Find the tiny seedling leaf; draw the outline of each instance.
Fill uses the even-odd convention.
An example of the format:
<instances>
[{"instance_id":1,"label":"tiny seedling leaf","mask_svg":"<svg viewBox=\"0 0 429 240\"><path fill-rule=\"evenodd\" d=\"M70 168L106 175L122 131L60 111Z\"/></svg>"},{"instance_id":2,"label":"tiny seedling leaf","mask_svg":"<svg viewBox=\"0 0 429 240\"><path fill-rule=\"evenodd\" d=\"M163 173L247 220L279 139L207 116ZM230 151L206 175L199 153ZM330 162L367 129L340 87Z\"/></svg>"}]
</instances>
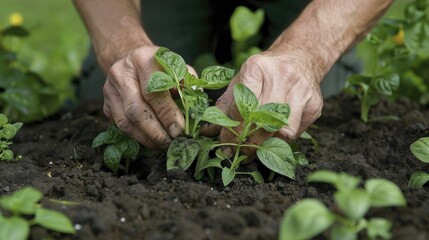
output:
<instances>
[{"instance_id":1,"label":"tiny seedling leaf","mask_svg":"<svg viewBox=\"0 0 429 240\"><path fill-rule=\"evenodd\" d=\"M264 183L264 180L261 174L259 173L261 172L256 171L252 171L254 172L247 173L252 176L255 182L260 184Z\"/></svg>"},{"instance_id":2,"label":"tiny seedling leaf","mask_svg":"<svg viewBox=\"0 0 429 240\"><path fill-rule=\"evenodd\" d=\"M5 240L9 239L18 240L24 240L28 239L30 231L30 226L28 222L26 220L19 217L11 216L13 217L7 218L1 218L0 216L0 239L4 239Z\"/></svg>"},{"instance_id":3,"label":"tiny seedling leaf","mask_svg":"<svg viewBox=\"0 0 429 240\"><path fill-rule=\"evenodd\" d=\"M106 167L115 172L117 172L119 168L120 161L122 156L122 153L116 145L108 145L104 151L103 158L103 162Z\"/></svg>"},{"instance_id":4,"label":"tiny seedling leaf","mask_svg":"<svg viewBox=\"0 0 429 240\"><path fill-rule=\"evenodd\" d=\"M224 112L222 112L219 108L215 106L211 106L206 109L203 114L202 119L204 121L219 125L225 127L236 127L241 124L239 123L241 122L237 121L231 119L226 116Z\"/></svg>"},{"instance_id":5,"label":"tiny seedling leaf","mask_svg":"<svg viewBox=\"0 0 429 240\"><path fill-rule=\"evenodd\" d=\"M390 230L392 226L391 222L385 219L381 218L373 218L368 221L367 228L367 232L369 239L377 239L377 237L380 237L384 239L390 239L391 235Z\"/></svg>"},{"instance_id":6,"label":"tiny seedling leaf","mask_svg":"<svg viewBox=\"0 0 429 240\"><path fill-rule=\"evenodd\" d=\"M406 205L406 201L404 196L402 192L399 187L392 182L385 179L374 178L376 179L370 179L365 182L365 191L369 194L370 198L371 206L376 207L404 206Z\"/></svg>"},{"instance_id":7,"label":"tiny seedling leaf","mask_svg":"<svg viewBox=\"0 0 429 240\"><path fill-rule=\"evenodd\" d=\"M280 240L293 240L310 239L323 232L331 226L334 222L335 218L324 205L320 202L316 200L312 199L305 199L300 201L287 210L283 219L281 223L279 237Z\"/></svg>"},{"instance_id":8,"label":"tiny seedling leaf","mask_svg":"<svg viewBox=\"0 0 429 240\"><path fill-rule=\"evenodd\" d=\"M420 139L414 142L410 145L410 149L413 154L421 161L427 163L429 163L429 137L423 137L425 138L420 138Z\"/></svg>"},{"instance_id":9,"label":"tiny seedling leaf","mask_svg":"<svg viewBox=\"0 0 429 240\"><path fill-rule=\"evenodd\" d=\"M240 83L235 85L233 89L235 102L240 113L243 118L244 119L248 119L249 117L250 112L252 112L258 109L259 105L258 101L254 93L248 88L243 84Z\"/></svg>"},{"instance_id":10,"label":"tiny seedling leaf","mask_svg":"<svg viewBox=\"0 0 429 240\"><path fill-rule=\"evenodd\" d=\"M166 48L160 47L155 54L155 58L159 64L163 67L167 74L174 78L176 81L180 81L184 78L187 71L186 63L182 57L176 53L173 52Z\"/></svg>"},{"instance_id":11,"label":"tiny seedling leaf","mask_svg":"<svg viewBox=\"0 0 429 240\"><path fill-rule=\"evenodd\" d=\"M167 152L167 170L178 169L185 171L189 168L197 156L200 149L200 145L195 141L191 139L187 139L186 137L179 137L175 139L171 143Z\"/></svg>"},{"instance_id":12,"label":"tiny seedling leaf","mask_svg":"<svg viewBox=\"0 0 429 240\"><path fill-rule=\"evenodd\" d=\"M286 142L279 138L273 137L268 139L258 148L257 153L258 158L265 166L271 170L289 178L294 179L295 175L294 158L293 153L290 147Z\"/></svg>"},{"instance_id":13,"label":"tiny seedling leaf","mask_svg":"<svg viewBox=\"0 0 429 240\"><path fill-rule=\"evenodd\" d=\"M159 71L156 71L151 74L147 87L147 91L150 93L153 92L165 91L175 87L177 85L174 79L169 75L163 72Z\"/></svg>"},{"instance_id":14,"label":"tiny seedling leaf","mask_svg":"<svg viewBox=\"0 0 429 240\"><path fill-rule=\"evenodd\" d=\"M207 89L219 89L224 87L228 85L231 80L234 76L234 70L220 66L211 66L206 68L202 71L201 78L206 81L206 84L202 85L198 85L201 87Z\"/></svg>"},{"instance_id":15,"label":"tiny seedling leaf","mask_svg":"<svg viewBox=\"0 0 429 240\"><path fill-rule=\"evenodd\" d=\"M60 212L52 210L40 208L39 207L36 211L34 221L41 226L48 229L59 232L73 234L75 233L75 229L74 229L73 225L66 215Z\"/></svg>"},{"instance_id":16,"label":"tiny seedling leaf","mask_svg":"<svg viewBox=\"0 0 429 240\"><path fill-rule=\"evenodd\" d=\"M359 220L365 215L368 210L370 206L370 200L369 195L365 192L359 189L355 189L351 191L337 191L334 195L335 201L347 217L354 220Z\"/></svg>"},{"instance_id":17,"label":"tiny seedling leaf","mask_svg":"<svg viewBox=\"0 0 429 240\"><path fill-rule=\"evenodd\" d=\"M256 110L257 111L250 112L249 115L249 121L255 123L258 127L262 127L263 128L268 132L275 132L279 130L284 126L287 124L287 115L275 112Z\"/></svg>"},{"instance_id":18,"label":"tiny seedling leaf","mask_svg":"<svg viewBox=\"0 0 429 240\"><path fill-rule=\"evenodd\" d=\"M352 228L347 228L346 226L342 225L336 225L332 228L329 240L357 240L357 235L356 231Z\"/></svg>"},{"instance_id":19,"label":"tiny seedling leaf","mask_svg":"<svg viewBox=\"0 0 429 240\"><path fill-rule=\"evenodd\" d=\"M234 169L229 169L231 168L224 167L222 171L222 179L224 186L226 186L230 184L233 180L235 177L236 173Z\"/></svg>"},{"instance_id":20,"label":"tiny seedling leaf","mask_svg":"<svg viewBox=\"0 0 429 240\"><path fill-rule=\"evenodd\" d=\"M342 191L350 191L355 189L360 182L360 178L356 177L343 173L337 173L332 171L326 170L319 170L309 175L308 180L308 182L320 182L327 183L331 184L335 186L337 190Z\"/></svg>"},{"instance_id":21,"label":"tiny seedling leaf","mask_svg":"<svg viewBox=\"0 0 429 240\"><path fill-rule=\"evenodd\" d=\"M417 171L411 174L408 186L412 188L420 188L429 181L429 174L425 172L421 171Z\"/></svg>"},{"instance_id":22,"label":"tiny seedling leaf","mask_svg":"<svg viewBox=\"0 0 429 240\"><path fill-rule=\"evenodd\" d=\"M395 90L399 87L400 79L399 75L395 73L390 74L381 76L375 78L373 83L375 88L379 93L384 95L391 96Z\"/></svg>"},{"instance_id":23,"label":"tiny seedling leaf","mask_svg":"<svg viewBox=\"0 0 429 240\"><path fill-rule=\"evenodd\" d=\"M264 21L264 10L260 9L254 12L246 7L242 6L238 6L234 11L230 19L231 36L233 40L238 41L244 41L257 34Z\"/></svg>"},{"instance_id":24,"label":"tiny seedling leaf","mask_svg":"<svg viewBox=\"0 0 429 240\"><path fill-rule=\"evenodd\" d=\"M30 215L35 213L36 208L36 204L40 201L43 196L40 192L35 189L31 187L25 187L25 188L18 190L11 195L0 198L0 205L1 207L14 213L18 213Z\"/></svg>"}]
</instances>

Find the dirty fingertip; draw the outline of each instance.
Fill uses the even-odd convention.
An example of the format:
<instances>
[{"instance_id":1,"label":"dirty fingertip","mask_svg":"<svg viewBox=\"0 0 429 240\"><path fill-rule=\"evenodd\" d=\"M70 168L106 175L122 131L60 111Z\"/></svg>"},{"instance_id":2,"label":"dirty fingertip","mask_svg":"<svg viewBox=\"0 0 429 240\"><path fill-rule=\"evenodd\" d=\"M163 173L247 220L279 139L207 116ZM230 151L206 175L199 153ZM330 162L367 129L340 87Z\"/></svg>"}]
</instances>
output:
<instances>
[{"instance_id":1,"label":"dirty fingertip","mask_svg":"<svg viewBox=\"0 0 429 240\"><path fill-rule=\"evenodd\" d=\"M175 123L171 124L168 128L168 132L171 138L175 138L183 134L183 130L180 126L179 124Z\"/></svg>"},{"instance_id":2,"label":"dirty fingertip","mask_svg":"<svg viewBox=\"0 0 429 240\"><path fill-rule=\"evenodd\" d=\"M202 125L200 129L200 133L205 136L212 137L219 135L220 131L221 131L222 127L218 125L212 124L207 123L207 124Z\"/></svg>"}]
</instances>

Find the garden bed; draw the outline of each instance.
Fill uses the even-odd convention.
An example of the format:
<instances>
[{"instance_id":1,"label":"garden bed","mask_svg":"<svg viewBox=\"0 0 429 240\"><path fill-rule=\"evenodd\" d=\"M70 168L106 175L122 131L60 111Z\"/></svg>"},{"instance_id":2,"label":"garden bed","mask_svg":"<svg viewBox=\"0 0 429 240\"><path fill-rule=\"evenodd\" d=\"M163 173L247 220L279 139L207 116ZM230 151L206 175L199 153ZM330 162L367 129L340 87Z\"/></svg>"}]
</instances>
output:
<instances>
[{"instance_id":1,"label":"garden bed","mask_svg":"<svg viewBox=\"0 0 429 240\"><path fill-rule=\"evenodd\" d=\"M223 187L220 177L213 183L196 181L188 174L181 172L166 172L164 156L157 154L142 154L131 166L131 174L115 176L102 166L102 154L91 148L92 139L100 132L105 130L109 124L101 112L101 103L87 103L73 111L54 116L39 123L25 124L13 141L12 150L23 157L20 162L0 162L0 195L11 193L21 187L30 185L42 191L45 197L42 203L45 207L57 209L69 216L78 230L76 236L54 233L39 227L33 227L31 233L32 240L50 237L57 239L261 239L276 239L281 219L287 208L302 198L318 198L332 208L333 187L326 184L306 184L306 177L317 169L328 169L360 176L364 179L379 177L388 179L400 186L407 200L407 207L374 209L369 212L370 216L385 217L393 222L393 239L429 239L429 188L411 189L406 186L411 173L417 170L429 171L429 166L418 161L409 150L409 145L420 137L429 136L429 109L400 98L396 103L383 101L373 110L373 114L394 114L400 117L400 121L364 124L359 119L359 104L356 99L341 95L326 100L322 116L309 131L319 142L320 148L317 153L310 141L300 140L300 149L308 158L310 165L298 167L296 180L291 180L277 175L271 183L255 184L249 176L238 177L227 187ZM53 202L48 199L58 199L78 203L65 205Z\"/></svg>"}]
</instances>

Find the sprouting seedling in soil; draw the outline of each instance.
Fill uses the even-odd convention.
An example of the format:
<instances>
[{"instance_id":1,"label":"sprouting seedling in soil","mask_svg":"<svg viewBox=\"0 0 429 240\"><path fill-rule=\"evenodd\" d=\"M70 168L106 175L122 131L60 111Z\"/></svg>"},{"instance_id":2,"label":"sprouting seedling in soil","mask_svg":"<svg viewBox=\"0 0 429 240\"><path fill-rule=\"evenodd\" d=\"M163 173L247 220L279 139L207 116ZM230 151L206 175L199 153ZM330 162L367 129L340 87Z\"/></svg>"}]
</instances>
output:
<instances>
[{"instance_id":1,"label":"sprouting seedling in soil","mask_svg":"<svg viewBox=\"0 0 429 240\"><path fill-rule=\"evenodd\" d=\"M208 106L208 95L201 89L220 89L228 85L234 74L234 70L219 66L208 67L202 71L201 78L198 78L189 73L185 62L181 56L161 46L155 54L156 61L161 65L165 72L159 71L155 71L151 76L148 83L147 90L149 92L156 92L169 90L175 88L179 94L182 107L184 112L185 122L185 134L189 136L196 136L203 112Z\"/></svg>"},{"instance_id":2,"label":"sprouting seedling in soil","mask_svg":"<svg viewBox=\"0 0 429 240\"><path fill-rule=\"evenodd\" d=\"M287 210L280 226L280 240L287 240L310 239L330 229L330 239L356 239L360 231L365 230L369 239L374 240L380 237L384 239L390 238L390 229L392 224L387 219L375 217L370 219L364 217L371 207L382 207L405 206L406 202L402 192L397 185L385 179L375 178L367 180L364 184L364 190L358 187L362 179L343 173L337 173L325 170L321 170L313 173L307 178L309 182L331 183L336 189L334 196L335 204L338 211L330 211L324 204L317 200L313 199L305 199L300 201Z\"/></svg>"},{"instance_id":3,"label":"sprouting seedling in soil","mask_svg":"<svg viewBox=\"0 0 429 240\"><path fill-rule=\"evenodd\" d=\"M166 72L153 72L147 87L148 92L164 91L175 87L179 94L186 120L185 134L193 138L178 137L170 144L167 154L167 170L178 169L185 171L197 160L194 176L197 179L201 179L206 169L211 178L214 174L214 168L222 168L222 179L225 186L229 184L238 174L250 174L256 182L263 182L263 178L258 171L248 172L237 171L241 163L248 158L244 155L240 155L240 149L244 147L252 147L257 149L256 153L260 161L271 170L287 177L294 178L296 165L305 162L305 158L295 156L290 146L284 141L279 138L270 138L260 146L245 143L248 137L257 130L262 128L269 132L275 132L287 124L287 120L289 113L289 105L279 103L268 103L260 106L254 93L242 84L235 85L233 90L235 103L243 119L242 128L240 134L233 129L242 123L229 118L218 108L214 106L208 107L208 98L203 89L219 89L228 85L233 76L233 70L217 66L212 66L203 70L201 78L197 78L187 72L186 64L181 57L165 48L160 48L154 56ZM219 125L225 128L236 136L238 142L232 143L220 143L210 138L200 137L198 129L201 121ZM219 147L235 147L235 153L231 159L223 154ZM214 157L210 157L210 152L216 148ZM225 160L226 164L222 164Z\"/></svg>"},{"instance_id":4,"label":"sprouting seedling in soil","mask_svg":"<svg viewBox=\"0 0 429 240\"><path fill-rule=\"evenodd\" d=\"M11 161L14 157L14 156L13 152L9 149L9 145L13 144L9 141L15 136L22 126L23 124L19 122L12 124L8 123L8 119L4 114L0 114L0 160Z\"/></svg>"},{"instance_id":5,"label":"sprouting seedling in soil","mask_svg":"<svg viewBox=\"0 0 429 240\"><path fill-rule=\"evenodd\" d=\"M414 142L410 145L410 149L413 154L421 161L427 163L429 163L429 137L423 137ZM413 188L420 188L429 181L429 173L427 173L423 171L416 171L410 176L410 180L408 185Z\"/></svg>"},{"instance_id":6,"label":"sprouting seedling in soil","mask_svg":"<svg viewBox=\"0 0 429 240\"><path fill-rule=\"evenodd\" d=\"M349 77L346 82L346 86L345 91L350 94L357 96L360 101L360 114L361 120L365 122L372 121L395 120L399 118L395 116L385 116L369 119L369 112L372 106L376 104L379 100L381 95L388 96L392 96L395 90L398 89L400 80L398 74L394 73L385 74L373 76L365 76L356 74Z\"/></svg>"},{"instance_id":7,"label":"sprouting seedling in soil","mask_svg":"<svg viewBox=\"0 0 429 240\"><path fill-rule=\"evenodd\" d=\"M139 152L140 146L138 142L122 132L115 125L111 125L106 131L99 133L92 143L92 148L97 148L105 145L103 157L103 164L112 171L117 172L121 166L121 159L125 159L125 166L123 167L126 173L127 173L129 169L129 165L132 160L135 160Z\"/></svg>"},{"instance_id":8,"label":"sprouting seedling in soil","mask_svg":"<svg viewBox=\"0 0 429 240\"><path fill-rule=\"evenodd\" d=\"M30 227L33 225L37 225L50 230L63 233L74 234L75 230L69 218L62 213L54 210L46 209L40 206L39 201L43 198L42 193L35 189L30 187L26 187L15 192L12 195L0 197L0 239L6 239L23 240L28 239L30 232Z\"/></svg>"}]
</instances>

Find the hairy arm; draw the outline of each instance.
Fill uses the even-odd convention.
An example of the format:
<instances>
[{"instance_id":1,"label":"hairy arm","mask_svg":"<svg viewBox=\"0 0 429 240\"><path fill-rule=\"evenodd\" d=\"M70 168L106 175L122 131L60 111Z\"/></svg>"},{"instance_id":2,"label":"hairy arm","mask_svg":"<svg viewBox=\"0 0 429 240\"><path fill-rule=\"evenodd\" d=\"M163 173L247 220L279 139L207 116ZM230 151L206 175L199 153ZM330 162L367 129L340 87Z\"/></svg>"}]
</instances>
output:
<instances>
[{"instance_id":1,"label":"hairy arm","mask_svg":"<svg viewBox=\"0 0 429 240\"><path fill-rule=\"evenodd\" d=\"M321 115L323 100L319 85L325 75L341 55L357 43L373 26L391 4L393 0L314 0L309 4L295 21L280 35L267 51L251 57L244 63L236 77L216 104L230 116L239 121L240 117L234 104L229 104L233 101L233 85L237 83L243 83L253 91L261 104L271 102L288 103L291 109L288 124L274 135L287 140L294 140ZM260 144L272 134L260 130L254 133L247 141L252 144ZM221 134L221 141L226 142L234 141L235 136L223 128ZM217 132L213 128L209 127L201 131L210 133ZM246 152L251 156L254 152Z\"/></svg>"},{"instance_id":2,"label":"hairy arm","mask_svg":"<svg viewBox=\"0 0 429 240\"><path fill-rule=\"evenodd\" d=\"M130 50L138 47L144 44L149 46L153 44L142 28L140 13L140 0L94 0L90 1L86 0L73 0L74 3L89 32L93 46L94 46L98 62L106 74L116 60L122 57Z\"/></svg>"}]
</instances>

